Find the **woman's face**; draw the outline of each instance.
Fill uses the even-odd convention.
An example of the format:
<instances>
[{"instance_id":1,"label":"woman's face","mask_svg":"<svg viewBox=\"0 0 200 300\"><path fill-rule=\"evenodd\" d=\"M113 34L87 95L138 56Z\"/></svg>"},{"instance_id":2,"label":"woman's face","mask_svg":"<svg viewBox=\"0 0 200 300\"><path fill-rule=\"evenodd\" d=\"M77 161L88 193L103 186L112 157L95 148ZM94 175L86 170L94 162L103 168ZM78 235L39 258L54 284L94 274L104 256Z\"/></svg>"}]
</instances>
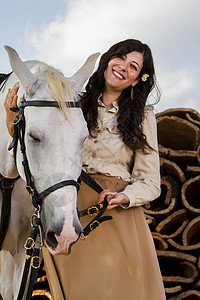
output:
<instances>
[{"instance_id":1,"label":"woman's face","mask_svg":"<svg viewBox=\"0 0 200 300\"><path fill-rule=\"evenodd\" d=\"M120 92L131 85L134 86L138 83L139 79L139 77L138 77L143 66L143 54L139 52L135 51L129 53L122 57L116 57L110 60L106 69L104 73L105 83L105 88L107 92Z\"/></svg>"}]
</instances>

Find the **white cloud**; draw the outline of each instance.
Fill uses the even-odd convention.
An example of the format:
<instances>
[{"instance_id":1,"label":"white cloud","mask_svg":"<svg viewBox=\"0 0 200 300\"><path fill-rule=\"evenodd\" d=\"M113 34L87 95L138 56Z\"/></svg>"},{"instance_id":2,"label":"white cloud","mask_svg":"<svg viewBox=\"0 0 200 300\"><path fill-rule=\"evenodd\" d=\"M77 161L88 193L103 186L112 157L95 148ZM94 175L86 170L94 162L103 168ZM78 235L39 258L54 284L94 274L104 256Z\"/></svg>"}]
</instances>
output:
<instances>
[{"instance_id":1,"label":"white cloud","mask_svg":"<svg viewBox=\"0 0 200 300\"><path fill-rule=\"evenodd\" d=\"M189 74L188 70L178 70L177 72L164 74L162 76L160 79L161 88L163 89L163 94L164 98L166 96L172 99L180 98L181 97L192 89L195 85L195 80L192 75L193 74Z\"/></svg>"},{"instance_id":2,"label":"white cloud","mask_svg":"<svg viewBox=\"0 0 200 300\"><path fill-rule=\"evenodd\" d=\"M160 74L159 79L160 86L161 92L161 99L156 109L160 111L168 108L183 107L193 107L193 108L198 110L199 106L198 101L191 97L193 91L197 85L198 84L195 77L192 73L185 69L183 70L178 70L175 72L171 72Z\"/></svg>"},{"instance_id":3,"label":"white cloud","mask_svg":"<svg viewBox=\"0 0 200 300\"><path fill-rule=\"evenodd\" d=\"M157 70L160 75L159 81L162 86L163 92L163 101L169 106L179 101L180 105L184 105L183 99L187 93L192 90L197 92L198 87L194 79L195 75L196 61L198 57L200 49L200 43L197 37L199 33L200 27L199 18L200 4L199 0L167 0L142 0L138 1L130 0L69 0L66 12L64 19L58 17L47 26L42 28L38 31L32 29L27 31L27 44L31 45L36 54L36 58L47 62L59 68L64 71L66 75L72 75L90 54L98 51L103 52L114 43L127 38L137 38L151 45L154 56ZM187 103L193 105L196 100L191 101L187 100Z\"/></svg>"}]
</instances>

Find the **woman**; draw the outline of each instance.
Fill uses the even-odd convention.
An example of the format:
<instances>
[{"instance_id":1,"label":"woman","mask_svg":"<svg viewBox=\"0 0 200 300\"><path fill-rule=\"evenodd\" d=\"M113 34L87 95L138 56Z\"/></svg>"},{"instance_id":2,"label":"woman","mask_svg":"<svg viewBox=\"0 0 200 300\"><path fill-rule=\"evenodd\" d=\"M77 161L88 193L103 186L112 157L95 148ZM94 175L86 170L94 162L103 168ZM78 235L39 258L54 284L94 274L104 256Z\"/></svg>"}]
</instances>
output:
<instances>
[{"instance_id":1,"label":"woman","mask_svg":"<svg viewBox=\"0 0 200 300\"><path fill-rule=\"evenodd\" d=\"M108 209L104 215L111 215L114 219L103 223L83 242L79 241L72 249L72 253L68 257L64 256L52 257L46 249L43 250L48 278L54 300L105 300L161 300L166 299L161 275L151 234L145 219L141 205L158 197L160 192L159 157L158 153L155 118L152 106L145 106L149 94L155 86L155 76L152 56L149 47L137 40L129 39L116 44L103 54L97 70L91 77L86 87L86 92L82 94L81 99L84 114L90 134L89 138L85 141L83 162L86 172L104 189L100 196L82 182L78 197L78 208L81 210L100 202L107 196L108 202ZM83 227L92 220L88 216L81 220ZM17 86L10 92L16 97Z\"/></svg>"}]
</instances>

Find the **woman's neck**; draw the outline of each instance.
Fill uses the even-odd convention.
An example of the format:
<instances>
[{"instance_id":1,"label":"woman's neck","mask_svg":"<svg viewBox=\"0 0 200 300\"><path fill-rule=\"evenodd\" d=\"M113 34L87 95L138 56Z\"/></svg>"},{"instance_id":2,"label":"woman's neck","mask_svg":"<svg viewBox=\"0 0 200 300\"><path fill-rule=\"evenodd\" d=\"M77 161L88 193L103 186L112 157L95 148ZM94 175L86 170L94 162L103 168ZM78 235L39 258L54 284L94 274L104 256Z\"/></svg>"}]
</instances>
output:
<instances>
[{"instance_id":1,"label":"woman's neck","mask_svg":"<svg viewBox=\"0 0 200 300\"><path fill-rule=\"evenodd\" d=\"M104 91L101 97L101 101L103 102L105 106L111 108L113 106L112 103L118 100L119 96L120 96L120 92L114 93L110 93L106 91Z\"/></svg>"}]
</instances>

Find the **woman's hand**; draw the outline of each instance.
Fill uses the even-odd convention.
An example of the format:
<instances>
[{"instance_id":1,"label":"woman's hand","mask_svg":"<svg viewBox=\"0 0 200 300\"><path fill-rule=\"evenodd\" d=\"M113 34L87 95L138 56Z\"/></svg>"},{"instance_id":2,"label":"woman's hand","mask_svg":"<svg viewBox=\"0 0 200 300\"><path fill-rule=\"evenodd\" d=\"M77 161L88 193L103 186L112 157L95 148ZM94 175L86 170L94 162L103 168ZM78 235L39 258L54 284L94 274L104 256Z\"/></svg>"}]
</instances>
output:
<instances>
[{"instance_id":1,"label":"woman's hand","mask_svg":"<svg viewBox=\"0 0 200 300\"><path fill-rule=\"evenodd\" d=\"M17 106L17 100L18 98L17 93L19 89L19 82L18 82L11 88L13 89L9 89L4 102L4 106L6 111L6 123L8 130L9 133L12 137L14 133L14 126L13 122L17 114L18 109ZM12 111L11 109L16 109L16 111Z\"/></svg>"},{"instance_id":2,"label":"woman's hand","mask_svg":"<svg viewBox=\"0 0 200 300\"><path fill-rule=\"evenodd\" d=\"M98 203L102 202L107 195L108 205L107 209L112 209L120 205L129 205L130 201L129 197L127 195L123 193L112 192L108 189L106 189L102 191L99 197L99 199Z\"/></svg>"}]
</instances>

